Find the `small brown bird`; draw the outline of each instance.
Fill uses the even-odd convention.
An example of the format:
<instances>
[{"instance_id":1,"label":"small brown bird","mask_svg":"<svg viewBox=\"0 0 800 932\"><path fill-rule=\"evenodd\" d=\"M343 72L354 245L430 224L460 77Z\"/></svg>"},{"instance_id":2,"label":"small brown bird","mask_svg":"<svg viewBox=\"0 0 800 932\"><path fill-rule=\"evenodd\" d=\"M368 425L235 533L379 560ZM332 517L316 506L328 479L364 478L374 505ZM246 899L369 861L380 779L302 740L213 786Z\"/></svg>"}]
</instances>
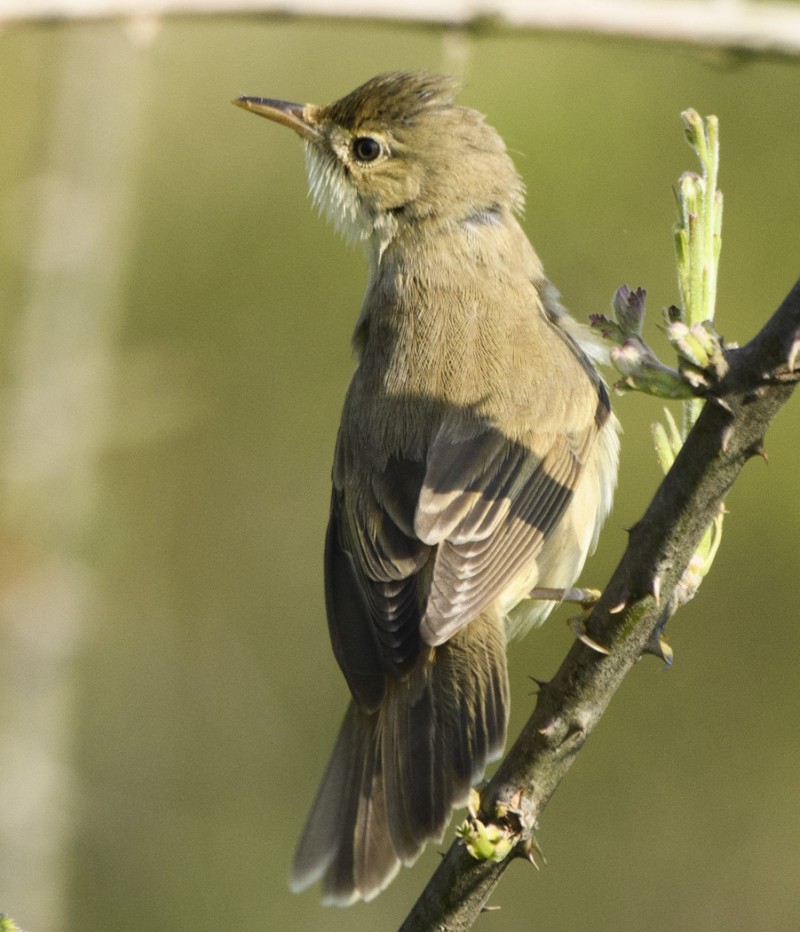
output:
<instances>
[{"instance_id":1,"label":"small brown bird","mask_svg":"<svg viewBox=\"0 0 800 932\"><path fill-rule=\"evenodd\" d=\"M379 75L327 107L242 96L233 103L293 129L304 141L312 197L346 237L366 244L370 276L353 339L358 364L346 396L334 459L332 502L324 556L327 615L333 650L353 696L294 859L289 883L297 891L322 878L325 900L342 905L373 897L433 839L441 839L453 807L461 805L505 743L509 702L505 643L545 618L555 602L530 599L536 588L567 589L579 574L611 504L617 469L618 431L603 384L590 360L581 327L565 313L517 219L523 205L523 185L499 135L475 110L453 105L457 82L428 72Z\"/></svg>"}]
</instances>

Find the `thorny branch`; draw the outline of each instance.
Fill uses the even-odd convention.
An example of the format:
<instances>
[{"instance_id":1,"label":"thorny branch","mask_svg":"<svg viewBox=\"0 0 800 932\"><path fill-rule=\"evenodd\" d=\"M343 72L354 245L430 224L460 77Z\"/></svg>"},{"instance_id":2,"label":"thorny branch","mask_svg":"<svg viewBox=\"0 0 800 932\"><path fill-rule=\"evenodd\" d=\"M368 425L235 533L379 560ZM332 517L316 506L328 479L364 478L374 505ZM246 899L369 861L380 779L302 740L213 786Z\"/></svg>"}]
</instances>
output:
<instances>
[{"instance_id":1,"label":"thorny branch","mask_svg":"<svg viewBox=\"0 0 800 932\"><path fill-rule=\"evenodd\" d=\"M773 418L792 393L799 374L795 369L800 349L800 278L770 320L746 346L726 352L727 369L643 517L631 529L628 547L586 624L587 636L610 650L607 656L576 640L554 678L542 686L534 712L482 795L480 818L515 830L519 839L510 856L499 862L474 860L459 841L454 842L401 928L401 932L469 930L513 857L530 857L533 830L549 800L634 663L657 644L661 631L680 603L680 580L706 529L748 459L763 452L763 437Z\"/></svg>"}]
</instances>

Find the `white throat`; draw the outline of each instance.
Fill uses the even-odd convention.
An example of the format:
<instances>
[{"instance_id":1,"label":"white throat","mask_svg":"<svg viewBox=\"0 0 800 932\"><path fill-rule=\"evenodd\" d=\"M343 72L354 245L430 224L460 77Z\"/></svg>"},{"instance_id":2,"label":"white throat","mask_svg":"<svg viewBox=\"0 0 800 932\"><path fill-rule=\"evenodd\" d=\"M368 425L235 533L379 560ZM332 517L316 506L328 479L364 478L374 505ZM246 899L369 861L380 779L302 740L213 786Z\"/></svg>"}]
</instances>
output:
<instances>
[{"instance_id":1,"label":"white throat","mask_svg":"<svg viewBox=\"0 0 800 932\"><path fill-rule=\"evenodd\" d=\"M378 261L394 236L397 228L397 221L390 213L372 210L359 196L353 184L348 180L343 167L335 155L310 142L304 144L310 195L316 207L350 243L371 241L370 245L376 249Z\"/></svg>"}]
</instances>

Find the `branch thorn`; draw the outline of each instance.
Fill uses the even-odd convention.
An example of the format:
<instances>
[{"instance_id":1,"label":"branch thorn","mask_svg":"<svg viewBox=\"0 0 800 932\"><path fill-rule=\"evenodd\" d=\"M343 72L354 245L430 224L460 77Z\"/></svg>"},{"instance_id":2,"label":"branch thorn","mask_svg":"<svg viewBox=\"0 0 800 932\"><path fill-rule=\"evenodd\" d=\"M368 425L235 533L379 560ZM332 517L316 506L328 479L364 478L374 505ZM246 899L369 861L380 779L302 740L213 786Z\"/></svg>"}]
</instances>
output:
<instances>
[{"instance_id":1,"label":"branch thorn","mask_svg":"<svg viewBox=\"0 0 800 932\"><path fill-rule=\"evenodd\" d=\"M535 685L539 691L543 690L548 686L550 681L540 679L533 675L529 674L528 677Z\"/></svg>"},{"instance_id":2,"label":"branch thorn","mask_svg":"<svg viewBox=\"0 0 800 932\"><path fill-rule=\"evenodd\" d=\"M732 427L729 425L725 427L722 433L721 442L721 449L723 453L728 453L729 444L734 432Z\"/></svg>"},{"instance_id":3,"label":"branch thorn","mask_svg":"<svg viewBox=\"0 0 800 932\"><path fill-rule=\"evenodd\" d=\"M661 597L662 577L659 575L655 575L652 580L651 589L651 594L657 607L660 607Z\"/></svg>"},{"instance_id":4,"label":"branch thorn","mask_svg":"<svg viewBox=\"0 0 800 932\"><path fill-rule=\"evenodd\" d=\"M664 638L662 632L664 626L660 625L653 632L650 639L644 648L644 652L654 655L664 662L665 670L672 666L674 656L674 651Z\"/></svg>"},{"instance_id":5,"label":"branch thorn","mask_svg":"<svg viewBox=\"0 0 800 932\"><path fill-rule=\"evenodd\" d=\"M596 652L606 656L610 654L609 649L590 638L586 632L582 617L578 616L569 620L569 624L577 639L585 645Z\"/></svg>"},{"instance_id":6,"label":"branch thorn","mask_svg":"<svg viewBox=\"0 0 800 932\"><path fill-rule=\"evenodd\" d=\"M609 609L609 614L618 614L625 610L625 609L629 603L629 594L624 592L622 599L616 604Z\"/></svg>"},{"instance_id":7,"label":"branch thorn","mask_svg":"<svg viewBox=\"0 0 800 932\"><path fill-rule=\"evenodd\" d=\"M790 372L795 372L795 365L800 348L800 330L795 332L795 334L789 352L787 360L787 365Z\"/></svg>"}]
</instances>

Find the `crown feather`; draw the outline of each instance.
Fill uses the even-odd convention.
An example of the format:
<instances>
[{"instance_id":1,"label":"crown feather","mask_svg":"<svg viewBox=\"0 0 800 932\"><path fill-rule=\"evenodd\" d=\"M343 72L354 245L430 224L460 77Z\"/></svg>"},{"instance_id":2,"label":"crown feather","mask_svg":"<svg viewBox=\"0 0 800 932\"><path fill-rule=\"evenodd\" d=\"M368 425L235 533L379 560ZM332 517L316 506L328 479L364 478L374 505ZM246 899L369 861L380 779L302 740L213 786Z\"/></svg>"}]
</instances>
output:
<instances>
[{"instance_id":1,"label":"crown feather","mask_svg":"<svg viewBox=\"0 0 800 932\"><path fill-rule=\"evenodd\" d=\"M347 129L353 129L367 121L382 123L410 123L420 112L437 108L448 108L452 106L456 94L461 87L460 81L452 77L431 72L386 72L372 78L339 100L319 110L320 120L329 120Z\"/></svg>"}]
</instances>

